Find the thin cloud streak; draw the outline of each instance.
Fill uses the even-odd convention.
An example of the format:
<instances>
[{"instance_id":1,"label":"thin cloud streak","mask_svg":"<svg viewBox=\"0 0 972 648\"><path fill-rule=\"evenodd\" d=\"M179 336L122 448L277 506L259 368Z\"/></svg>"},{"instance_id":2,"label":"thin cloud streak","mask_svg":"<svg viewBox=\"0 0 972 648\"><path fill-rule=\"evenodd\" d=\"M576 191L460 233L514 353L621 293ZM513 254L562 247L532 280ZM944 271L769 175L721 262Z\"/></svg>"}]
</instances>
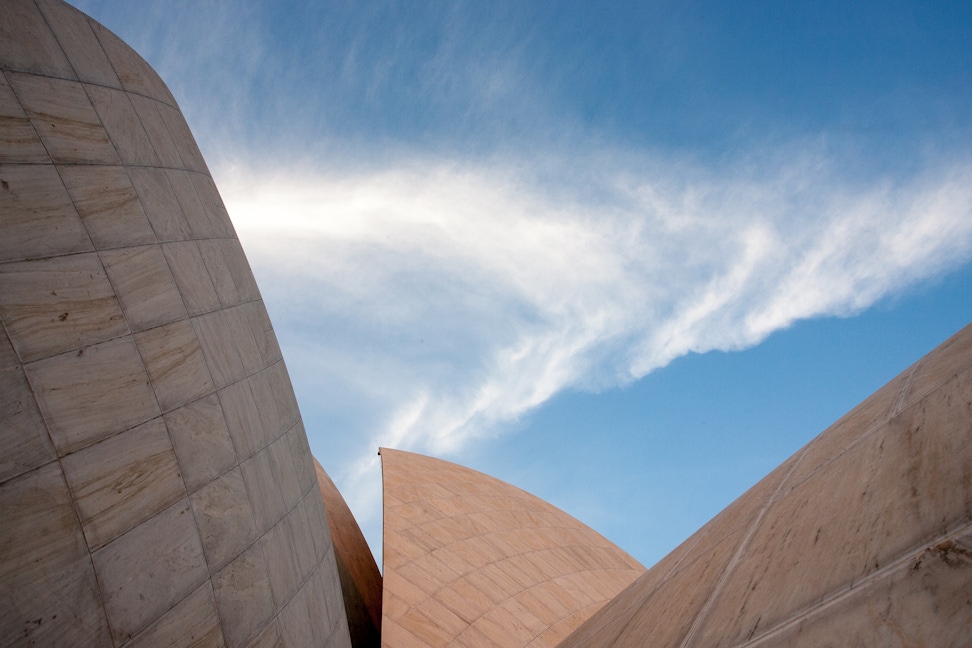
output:
<instances>
[{"instance_id":1,"label":"thin cloud streak","mask_svg":"<svg viewBox=\"0 0 972 648\"><path fill-rule=\"evenodd\" d=\"M628 384L686 354L746 349L803 318L854 315L885 296L957 266L972 257L972 169L961 165L941 168L901 183L853 181L836 159L808 156L786 164L742 165L740 172L653 160L607 162L617 156L603 155L534 173L528 160L467 163L431 159L357 174L227 166L217 170L219 185L267 300L297 383L342 385L339 402L315 404L352 422L356 461L342 480L358 515L366 520L378 512L375 446L386 445L438 454L457 454L471 439L502 433L526 413L565 389L599 390ZM581 167L589 184L579 187L571 170Z\"/></svg>"}]
</instances>

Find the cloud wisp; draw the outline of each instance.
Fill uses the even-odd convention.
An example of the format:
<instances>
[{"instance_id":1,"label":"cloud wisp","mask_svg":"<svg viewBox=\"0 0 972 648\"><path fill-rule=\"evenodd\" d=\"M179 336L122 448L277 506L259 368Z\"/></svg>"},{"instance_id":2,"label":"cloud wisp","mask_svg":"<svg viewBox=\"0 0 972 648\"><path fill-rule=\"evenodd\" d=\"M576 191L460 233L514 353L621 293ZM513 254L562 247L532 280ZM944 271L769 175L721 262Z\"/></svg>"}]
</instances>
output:
<instances>
[{"instance_id":1,"label":"cloud wisp","mask_svg":"<svg viewBox=\"0 0 972 648\"><path fill-rule=\"evenodd\" d=\"M832 158L804 156L782 164L742 165L735 171L688 163L671 165L604 155L565 164L510 161L467 163L427 160L350 174L284 168L278 172L227 166L217 171L220 188L263 289L298 382L323 395L311 406L347 422L358 441L345 449L361 458L355 470L364 475L378 444L439 454L456 453L471 439L501 432L527 412L564 389L597 390L627 384L687 353L745 349L800 319L858 313L882 297L953 268L972 257L972 167L947 166L905 182L855 181Z\"/></svg>"}]
</instances>

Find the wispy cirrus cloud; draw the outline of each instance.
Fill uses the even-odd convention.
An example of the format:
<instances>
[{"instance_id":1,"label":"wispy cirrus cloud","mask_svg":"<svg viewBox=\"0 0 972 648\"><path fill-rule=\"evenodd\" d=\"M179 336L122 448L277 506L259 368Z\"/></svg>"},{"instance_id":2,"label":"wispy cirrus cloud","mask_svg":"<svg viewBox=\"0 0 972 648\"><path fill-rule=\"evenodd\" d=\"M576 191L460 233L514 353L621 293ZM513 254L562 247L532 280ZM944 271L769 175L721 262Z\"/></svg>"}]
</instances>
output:
<instances>
[{"instance_id":1,"label":"wispy cirrus cloud","mask_svg":"<svg viewBox=\"0 0 972 648\"><path fill-rule=\"evenodd\" d=\"M362 518L376 513L377 481L370 471L378 444L439 454L458 452L470 439L500 433L526 413L565 388L597 390L627 384L687 353L748 348L800 319L857 313L881 298L954 267L972 258L972 167L946 165L905 180L855 180L837 158L822 154L717 168L697 164L603 154L567 161L502 160L471 162L415 158L372 171L345 174L290 168L276 170L225 167L218 172L221 190L270 306L296 382L314 396L315 418L338 421L343 429L325 432L338 453L359 457L350 474L341 475Z\"/></svg>"}]
</instances>

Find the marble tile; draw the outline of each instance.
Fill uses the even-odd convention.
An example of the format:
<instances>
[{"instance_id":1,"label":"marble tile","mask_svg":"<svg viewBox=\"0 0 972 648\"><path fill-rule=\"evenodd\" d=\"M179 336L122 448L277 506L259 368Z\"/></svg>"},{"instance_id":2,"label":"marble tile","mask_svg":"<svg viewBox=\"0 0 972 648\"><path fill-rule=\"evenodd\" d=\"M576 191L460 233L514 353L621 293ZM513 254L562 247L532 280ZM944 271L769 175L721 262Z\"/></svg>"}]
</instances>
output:
<instances>
[{"instance_id":1,"label":"marble tile","mask_svg":"<svg viewBox=\"0 0 972 648\"><path fill-rule=\"evenodd\" d=\"M270 439L263 428L255 400L251 392L250 381L246 379L232 384L218 392L220 401L230 435L241 459L250 457L269 443Z\"/></svg>"},{"instance_id":2,"label":"marble tile","mask_svg":"<svg viewBox=\"0 0 972 648\"><path fill-rule=\"evenodd\" d=\"M213 584L224 637L229 648L236 648L244 646L251 642L272 619L275 609L270 590L268 574L260 543L256 543L225 567L213 577Z\"/></svg>"},{"instance_id":3,"label":"marble tile","mask_svg":"<svg viewBox=\"0 0 972 648\"><path fill-rule=\"evenodd\" d=\"M303 494L300 489L295 461L292 455L292 448L287 438L283 437L273 442L268 446L273 471L277 476L277 485L283 498L286 509L289 510L297 505L302 498Z\"/></svg>"},{"instance_id":4,"label":"marble tile","mask_svg":"<svg viewBox=\"0 0 972 648\"><path fill-rule=\"evenodd\" d=\"M314 537L315 529L310 520L306 502L310 500L319 499L321 494L319 492L308 493L291 512L286 519L290 525L298 562L300 583L306 581L317 568L320 561L317 548L317 541Z\"/></svg>"},{"instance_id":5,"label":"marble tile","mask_svg":"<svg viewBox=\"0 0 972 648\"><path fill-rule=\"evenodd\" d=\"M805 448L805 455L789 480L788 487L791 488L798 484L831 461L842 452L848 450L853 443L859 442L870 432L885 424L890 417L902 390L907 382L907 373L897 377L866 399L811 441Z\"/></svg>"},{"instance_id":6,"label":"marble tile","mask_svg":"<svg viewBox=\"0 0 972 648\"><path fill-rule=\"evenodd\" d=\"M0 312L14 347L23 361L27 362L109 339L129 332L127 324L98 256L92 253L13 263L0 264Z\"/></svg>"},{"instance_id":7,"label":"marble tile","mask_svg":"<svg viewBox=\"0 0 972 648\"><path fill-rule=\"evenodd\" d=\"M100 601L98 588L68 489L58 465L52 463L0 485L0 510L4 514L0 528L0 609L0 637L7 641L14 637L23 638L23 645L66 645L111 646L107 623Z\"/></svg>"},{"instance_id":8,"label":"marble tile","mask_svg":"<svg viewBox=\"0 0 972 648\"><path fill-rule=\"evenodd\" d=\"M131 638L156 620L204 582L208 575L202 548L187 499L184 499L98 550L92 556L115 643L119 644Z\"/></svg>"},{"instance_id":9,"label":"marble tile","mask_svg":"<svg viewBox=\"0 0 972 648\"><path fill-rule=\"evenodd\" d=\"M259 532L263 532L267 530L278 522L286 512L285 502L277 485L277 477L274 473L269 454L269 450L265 449L244 462L241 466Z\"/></svg>"},{"instance_id":10,"label":"marble tile","mask_svg":"<svg viewBox=\"0 0 972 648\"><path fill-rule=\"evenodd\" d=\"M166 412L213 392L215 388L191 324L186 319L135 334L135 339L162 411Z\"/></svg>"},{"instance_id":11,"label":"marble tile","mask_svg":"<svg viewBox=\"0 0 972 648\"><path fill-rule=\"evenodd\" d=\"M175 106L175 101L165 84L154 70L130 47L114 34L97 22L91 21L89 23L118 77L123 87L126 91L151 97Z\"/></svg>"},{"instance_id":12,"label":"marble tile","mask_svg":"<svg viewBox=\"0 0 972 648\"><path fill-rule=\"evenodd\" d=\"M909 380L907 393L902 394L901 406L909 405L953 377L958 372L972 365L972 334L968 334L972 326L970 325L947 340L916 363L914 370Z\"/></svg>"},{"instance_id":13,"label":"marble tile","mask_svg":"<svg viewBox=\"0 0 972 648\"><path fill-rule=\"evenodd\" d=\"M168 168L182 168L183 164L178 151L159 112L159 101L140 95L130 94L129 98L150 141L159 159L161 166Z\"/></svg>"},{"instance_id":14,"label":"marble tile","mask_svg":"<svg viewBox=\"0 0 972 648\"><path fill-rule=\"evenodd\" d=\"M55 35L60 45L81 81L117 88L121 88L119 80L93 32L85 15L67 4L56 0L37 0L37 4Z\"/></svg>"},{"instance_id":15,"label":"marble tile","mask_svg":"<svg viewBox=\"0 0 972 648\"><path fill-rule=\"evenodd\" d=\"M283 359L267 368L267 373L270 383L275 395L278 411L286 427L291 427L300 421L300 414L297 402L287 370Z\"/></svg>"},{"instance_id":16,"label":"marble tile","mask_svg":"<svg viewBox=\"0 0 972 648\"><path fill-rule=\"evenodd\" d=\"M239 240L234 239L222 239L222 255L231 274L235 287L241 301L246 302L262 299L254 277Z\"/></svg>"},{"instance_id":17,"label":"marble tile","mask_svg":"<svg viewBox=\"0 0 972 648\"><path fill-rule=\"evenodd\" d=\"M222 255L222 240L205 240L199 242L199 249L220 301L223 307L232 306L241 302L230 272Z\"/></svg>"},{"instance_id":18,"label":"marble tile","mask_svg":"<svg viewBox=\"0 0 972 648\"><path fill-rule=\"evenodd\" d=\"M281 608L287 604L301 585L299 560L288 515L283 518L260 539L267 567L273 599L277 608Z\"/></svg>"},{"instance_id":19,"label":"marble tile","mask_svg":"<svg viewBox=\"0 0 972 648\"><path fill-rule=\"evenodd\" d=\"M73 69L64 54L54 35L40 14L35 3L30 0L6 0L0 4L0 58L6 67L17 70L66 78L76 78Z\"/></svg>"},{"instance_id":20,"label":"marble tile","mask_svg":"<svg viewBox=\"0 0 972 648\"><path fill-rule=\"evenodd\" d=\"M139 119L126 92L96 85L86 84L85 89L123 164L143 166L159 166L159 159Z\"/></svg>"},{"instance_id":21,"label":"marble tile","mask_svg":"<svg viewBox=\"0 0 972 648\"><path fill-rule=\"evenodd\" d=\"M65 186L96 249L103 249L153 244L158 241L144 212L126 171L123 167L102 166L76 166L66 165L58 169Z\"/></svg>"},{"instance_id":22,"label":"marble tile","mask_svg":"<svg viewBox=\"0 0 972 648\"><path fill-rule=\"evenodd\" d=\"M332 542L325 511L321 501L316 497L316 493L321 491L314 491L306 495L301 505L304 510L315 549L314 559L319 562L331 548Z\"/></svg>"},{"instance_id":23,"label":"marble tile","mask_svg":"<svg viewBox=\"0 0 972 648\"><path fill-rule=\"evenodd\" d=\"M188 314L179 291L160 247L156 245L101 251L100 256L132 331L139 331L187 318Z\"/></svg>"},{"instance_id":24,"label":"marble tile","mask_svg":"<svg viewBox=\"0 0 972 648\"><path fill-rule=\"evenodd\" d=\"M47 422L55 447L62 456L160 415L160 411L150 387L148 379L133 340L128 336L42 360L26 365L27 375L35 393L40 410Z\"/></svg>"},{"instance_id":25,"label":"marble tile","mask_svg":"<svg viewBox=\"0 0 972 648\"><path fill-rule=\"evenodd\" d=\"M279 617L280 630L286 646L308 646L323 645L316 639L308 609L307 596L302 595L294 598L281 610Z\"/></svg>"},{"instance_id":26,"label":"marble tile","mask_svg":"<svg viewBox=\"0 0 972 648\"><path fill-rule=\"evenodd\" d=\"M742 576L729 581L699 633L702 643L718 636L728 641L743 641L756 627L775 626L795 611L813 604L830 593L846 589L944 530L972 518L972 456L966 450L970 428L966 400L959 395L972 392L972 376L965 372L901 412L879 431L853 446L790 491L770 510L736 569Z\"/></svg>"},{"instance_id":27,"label":"marble tile","mask_svg":"<svg viewBox=\"0 0 972 648\"><path fill-rule=\"evenodd\" d=\"M270 366L283 358L266 309L262 299L242 305L240 309L245 315L260 358L260 363L264 366Z\"/></svg>"},{"instance_id":28,"label":"marble tile","mask_svg":"<svg viewBox=\"0 0 972 648\"><path fill-rule=\"evenodd\" d=\"M164 169L154 168L130 168L129 171L132 182L147 217L159 241L165 242L187 240L191 237L191 229L183 216L181 208L169 183Z\"/></svg>"},{"instance_id":29,"label":"marble tile","mask_svg":"<svg viewBox=\"0 0 972 648\"><path fill-rule=\"evenodd\" d=\"M1 70L0 71L0 118L16 118L26 120L27 116Z\"/></svg>"},{"instance_id":30,"label":"marble tile","mask_svg":"<svg viewBox=\"0 0 972 648\"><path fill-rule=\"evenodd\" d=\"M0 436L0 483L53 460L56 456L44 423L37 408L34 398L22 370L18 365L0 362L0 428L3 432ZM0 329L0 345L10 347L5 334Z\"/></svg>"},{"instance_id":31,"label":"marble tile","mask_svg":"<svg viewBox=\"0 0 972 648\"><path fill-rule=\"evenodd\" d=\"M215 604L215 599L211 583L207 581L134 638L127 648L168 648L179 645L194 648L223 648L224 642Z\"/></svg>"},{"instance_id":32,"label":"marble tile","mask_svg":"<svg viewBox=\"0 0 972 648\"><path fill-rule=\"evenodd\" d=\"M972 605L969 601L969 584L972 579L972 534L967 531L964 535L933 544L913 562L906 562L877 580L858 586L842 601L802 614L779 632L768 636L758 634L744 646L790 646L795 647L838 646L888 646L898 648L914 647L967 646L972 625Z\"/></svg>"},{"instance_id":33,"label":"marble tile","mask_svg":"<svg viewBox=\"0 0 972 648\"><path fill-rule=\"evenodd\" d=\"M207 213L214 236L221 238L238 238L217 188L211 177L204 173L192 173L191 178L196 189L197 195Z\"/></svg>"},{"instance_id":34,"label":"marble tile","mask_svg":"<svg viewBox=\"0 0 972 648\"><path fill-rule=\"evenodd\" d=\"M226 328L225 334L234 346L243 365L244 375L250 375L260 371L266 367L261 353L254 338L244 305L222 310L223 321Z\"/></svg>"},{"instance_id":35,"label":"marble tile","mask_svg":"<svg viewBox=\"0 0 972 648\"><path fill-rule=\"evenodd\" d=\"M208 239L218 235L212 231L209 217L198 197L191 176L199 174L179 169L168 169L167 176L179 202L186 220L190 227L193 239Z\"/></svg>"},{"instance_id":36,"label":"marble tile","mask_svg":"<svg viewBox=\"0 0 972 648\"><path fill-rule=\"evenodd\" d=\"M193 316L214 311L220 308L220 302L214 286L208 272L197 242L193 241L180 242L163 244L162 249L190 315Z\"/></svg>"},{"instance_id":37,"label":"marble tile","mask_svg":"<svg viewBox=\"0 0 972 648\"><path fill-rule=\"evenodd\" d=\"M73 81L12 73L8 73L7 78L24 108L53 161L59 163L118 164L120 160L81 84Z\"/></svg>"},{"instance_id":38,"label":"marble tile","mask_svg":"<svg viewBox=\"0 0 972 648\"><path fill-rule=\"evenodd\" d=\"M254 374L248 378L250 389L260 421L263 434L260 440L268 443L279 438L287 431L286 422L282 420L279 414L275 397L267 369ZM290 461L290 471L293 472L293 465ZM298 490L294 481L294 491Z\"/></svg>"},{"instance_id":39,"label":"marble tile","mask_svg":"<svg viewBox=\"0 0 972 648\"><path fill-rule=\"evenodd\" d=\"M205 174L211 175L200 151L181 112L174 106L164 105L158 105L160 115L178 152L183 163L183 168Z\"/></svg>"},{"instance_id":40,"label":"marble tile","mask_svg":"<svg viewBox=\"0 0 972 648\"><path fill-rule=\"evenodd\" d=\"M279 631L276 617L254 638L247 648L284 648L284 643Z\"/></svg>"},{"instance_id":41,"label":"marble tile","mask_svg":"<svg viewBox=\"0 0 972 648\"><path fill-rule=\"evenodd\" d=\"M190 493L231 469L237 462L235 450L216 393L208 396L165 414L165 419L173 446L180 465L185 483Z\"/></svg>"},{"instance_id":42,"label":"marble tile","mask_svg":"<svg viewBox=\"0 0 972 648\"><path fill-rule=\"evenodd\" d=\"M1 71L0 73L0 163L48 163L50 159L42 143Z\"/></svg>"},{"instance_id":43,"label":"marble tile","mask_svg":"<svg viewBox=\"0 0 972 648\"><path fill-rule=\"evenodd\" d=\"M184 497L186 493L175 456L163 420L159 417L62 458L64 472L73 493L89 547L94 550L109 542Z\"/></svg>"},{"instance_id":44,"label":"marble tile","mask_svg":"<svg viewBox=\"0 0 972 648\"><path fill-rule=\"evenodd\" d=\"M302 423L298 422L285 436L291 446L291 451L301 492L305 494L318 488L313 458L309 446L305 430Z\"/></svg>"},{"instance_id":45,"label":"marble tile","mask_svg":"<svg viewBox=\"0 0 972 648\"><path fill-rule=\"evenodd\" d=\"M0 214L4 215L0 221L0 262L67 254L92 250L93 247L56 170L53 165L24 165L2 164L0 168Z\"/></svg>"},{"instance_id":46,"label":"marble tile","mask_svg":"<svg viewBox=\"0 0 972 648\"><path fill-rule=\"evenodd\" d=\"M235 468L191 494L190 499L204 549L211 572L216 572L242 552L256 538L257 532L242 473L239 468Z\"/></svg>"},{"instance_id":47,"label":"marble tile","mask_svg":"<svg viewBox=\"0 0 972 648\"><path fill-rule=\"evenodd\" d=\"M230 329L226 310L211 313L190 319L209 367L212 377L218 389L243 378L246 372L235 342L229 333Z\"/></svg>"}]
</instances>

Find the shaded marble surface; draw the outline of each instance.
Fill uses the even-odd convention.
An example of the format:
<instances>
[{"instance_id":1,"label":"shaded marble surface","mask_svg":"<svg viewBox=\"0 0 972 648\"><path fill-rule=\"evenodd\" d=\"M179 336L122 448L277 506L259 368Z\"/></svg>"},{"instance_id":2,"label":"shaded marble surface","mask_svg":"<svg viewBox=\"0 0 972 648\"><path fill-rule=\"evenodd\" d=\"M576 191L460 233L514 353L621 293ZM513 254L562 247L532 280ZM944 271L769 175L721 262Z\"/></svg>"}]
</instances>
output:
<instances>
[{"instance_id":1,"label":"shaded marble surface","mask_svg":"<svg viewBox=\"0 0 972 648\"><path fill-rule=\"evenodd\" d=\"M258 289L208 169L171 93L146 62L108 30L59 0L4 0L0 5L0 413L0 646L37 645L146 646L349 645L348 632L336 567L309 450L286 369Z\"/></svg>"}]
</instances>

